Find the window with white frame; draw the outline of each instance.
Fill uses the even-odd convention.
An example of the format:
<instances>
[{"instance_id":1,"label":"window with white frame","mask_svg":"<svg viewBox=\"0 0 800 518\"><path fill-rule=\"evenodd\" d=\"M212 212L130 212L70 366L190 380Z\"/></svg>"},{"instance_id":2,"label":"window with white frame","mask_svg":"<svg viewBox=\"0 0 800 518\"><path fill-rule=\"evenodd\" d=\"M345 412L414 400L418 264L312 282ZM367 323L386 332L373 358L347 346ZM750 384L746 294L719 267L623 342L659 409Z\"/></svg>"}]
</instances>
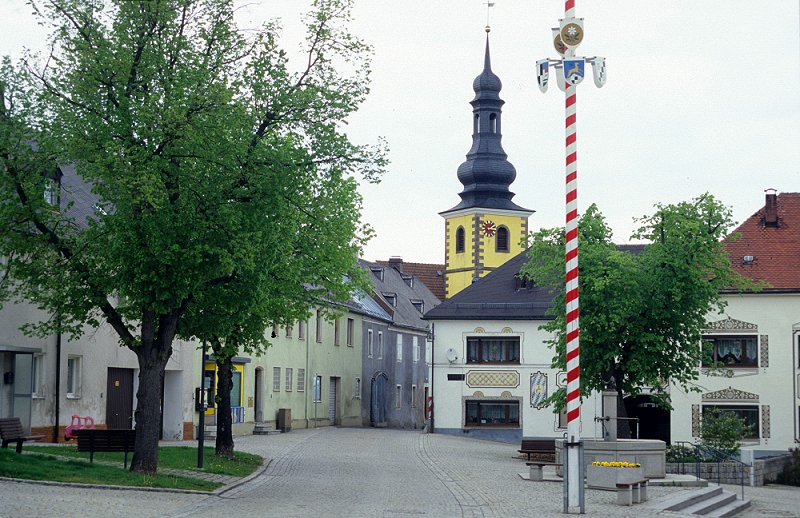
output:
<instances>
[{"instance_id":1,"label":"window with white frame","mask_svg":"<svg viewBox=\"0 0 800 518\"><path fill-rule=\"evenodd\" d=\"M356 399L360 399L361 397L361 380L360 376L355 378L354 387L354 398Z\"/></svg>"},{"instance_id":2,"label":"window with white frame","mask_svg":"<svg viewBox=\"0 0 800 518\"><path fill-rule=\"evenodd\" d=\"M382 332L378 332L378 342L377 346L378 350L377 352L378 356L378 360L383 358L383 334Z\"/></svg>"},{"instance_id":3,"label":"window with white frame","mask_svg":"<svg viewBox=\"0 0 800 518\"><path fill-rule=\"evenodd\" d=\"M273 391L275 392L279 392L280 390L280 382L281 368L279 367L273 367Z\"/></svg>"},{"instance_id":4,"label":"window with white frame","mask_svg":"<svg viewBox=\"0 0 800 518\"><path fill-rule=\"evenodd\" d=\"M306 323L306 322L302 320L298 322L298 339L305 339Z\"/></svg>"},{"instance_id":5,"label":"window with white frame","mask_svg":"<svg viewBox=\"0 0 800 518\"><path fill-rule=\"evenodd\" d=\"M417 386L412 384L411 389L411 407L416 407L417 405Z\"/></svg>"},{"instance_id":6,"label":"window with white frame","mask_svg":"<svg viewBox=\"0 0 800 518\"><path fill-rule=\"evenodd\" d=\"M415 363L419 362L420 356L420 350L419 341L417 336L412 337L413 349L413 362Z\"/></svg>"},{"instance_id":7,"label":"window with white frame","mask_svg":"<svg viewBox=\"0 0 800 518\"><path fill-rule=\"evenodd\" d=\"M67 360L67 398L79 398L81 390L81 356L69 356Z\"/></svg>"},{"instance_id":8,"label":"window with white frame","mask_svg":"<svg viewBox=\"0 0 800 518\"><path fill-rule=\"evenodd\" d=\"M336 346L340 346L340 319L337 318L334 322L334 345Z\"/></svg>"},{"instance_id":9,"label":"window with white frame","mask_svg":"<svg viewBox=\"0 0 800 518\"><path fill-rule=\"evenodd\" d=\"M517 400L465 400L465 426L470 427L494 427L519 428L520 424L520 402Z\"/></svg>"},{"instance_id":10,"label":"window with white frame","mask_svg":"<svg viewBox=\"0 0 800 518\"><path fill-rule=\"evenodd\" d=\"M431 352L432 345L431 343L426 341L425 348L425 360L428 365L430 365L431 357L432 357Z\"/></svg>"},{"instance_id":11,"label":"window with white frame","mask_svg":"<svg viewBox=\"0 0 800 518\"><path fill-rule=\"evenodd\" d=\"M369 329L367 335L367 354L369 358L373 358L373 330Z\"/></svg>"},{"instance_id":12,"label":"window with white frame","mask_svg":"<svg viewBox=\"0 0 800 518\"><path fill-rule=\"evenodd\" d=\"M396 408L401 408L401 404L402 390L401 385L396 385L396 393L395 404Z\"/></svg>"},{"instance_id":13,"label":"window with white frame","mask_svg":"<svg viewBox=\"0 0 800 518\"><path fill-rule=\"evenodd\" d=\"M397 336L396 351L396 356L397 362L402 362L403 358L403 338L402 334L398 334Z\"/></svg>"},{"instance_id":14,"label":"window with white frame","mask_svg":"<svg viewBox=\"0 0 800 518\"><path fill-rule=\"evenodd\" d=\"M44 354L33 354L33 360L32 397L37 398L44 398Z\"/></svg>"},{"instance_id":15,"label":"window with white frame","mask_svg":"<svg viewBox=\"0 0 800 518\"><path fill-rule=\"evenodd\" d=\"M305 386L305 369L301 368L298 368L297 377L297 391L300 392L304 392Z\"/></svg>"},{"instance_id":16,"label":"window with white frame","mask_svg":"<svg viewBox=\"0 0 800 518\"><path fill-rule=\"evenodd\" d=\"M285 391L287 392L291 392L293 388L293 369L291 368L286 368L285 371Z\"/></svg>"}]
</instances>

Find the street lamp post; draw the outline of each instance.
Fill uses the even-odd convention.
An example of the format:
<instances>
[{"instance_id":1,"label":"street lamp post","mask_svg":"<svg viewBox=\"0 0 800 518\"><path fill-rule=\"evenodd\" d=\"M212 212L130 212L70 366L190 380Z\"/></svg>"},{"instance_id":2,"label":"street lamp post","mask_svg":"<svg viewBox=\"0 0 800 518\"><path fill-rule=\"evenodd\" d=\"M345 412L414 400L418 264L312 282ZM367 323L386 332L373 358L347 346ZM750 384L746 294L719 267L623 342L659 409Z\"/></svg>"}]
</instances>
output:
<instances>
[{"instance_id":1,"label":"street lamp post","mask_svg":"<svg viewBox=\"0 0 800 518\"><path fill-rule=\"evenodd\" d=\"M582 444L580 438L580 412L581 408L580 387L579 306L577 178L577 104L576 87L583 79L587 62L593 66L595 84L602 88L606 78L605 59L596 57L575 57L575 51L583 39L583 18L575 18L575 0L565 0L565 17L560 20L560 26L553 29L553 44L563 59L544 59L537 61L537 79L540 90L546 92L549 80L549 71L551 64L556 71L556 81L559 88L565 92L565 128L566 224L565 278L566 282L566 356L567 386L566 390L567 432L564 442L564 486L565 491L564 508L566 514L577 507L581 513L585 513L583 487Z\"/></svg>"}]
</instances>

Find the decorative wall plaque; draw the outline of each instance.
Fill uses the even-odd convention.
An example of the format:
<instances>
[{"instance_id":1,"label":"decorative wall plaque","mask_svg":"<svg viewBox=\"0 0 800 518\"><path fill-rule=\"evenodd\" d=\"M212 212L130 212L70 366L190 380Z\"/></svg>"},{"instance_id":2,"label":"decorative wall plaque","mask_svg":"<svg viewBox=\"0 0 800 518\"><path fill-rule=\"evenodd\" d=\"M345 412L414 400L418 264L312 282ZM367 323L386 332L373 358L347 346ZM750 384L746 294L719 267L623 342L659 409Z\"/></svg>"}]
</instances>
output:
<instances>
[{"instance_id":1,"label":"decorative wall plaque","mask_svg":"<svg viewBox=\"0 0 800 518\"><path fill-rule=\"evenodd\" d=\"M755 324L735 319L730 318L708 323L706 330L712 332L730 332L753 331L757 331L759 327Z\"/></svg>"},{"instance_id":2,"label":"decorative wall plaque","mask_svg":"<svg viewBox=\"0 0 800 518\"><path fill-rule=\"evenodd\" d=\"M769 339L768 335L760 335L760 352L759 350L760 358L760 363L761 367L769 367L769 356L768 352L769 348Z\"/></svg>"},{"instance_id":3,"label":"decorative wall plaque","mask_svg":"<svg viewBox=\"0 0 800 518\"><path fill-rule=\"evenodd\" d=\"M762 424L761 422L762 438L770 438L770 405L761 405L761 416Z\"/></svg>"},{"instance_id":4,"label":"decorative wall plaque","mask_svg":"<svg viewBox=\"0 0 800 518\"><path fill-rule=\"evenodd\" d=\"M759 401L759 395L729 387L729 388L707 393L702 395L702 401Z\"/></svg>"},{"instance_id":5,"label":"decorative wall plaque","mask_svg":"<svg viewBox=\"0 0 800 518\"><path fill-rule=\"evenodd\" d=\"M514 388L519 386L520 382L520 376L517 371L497 370L486 371L478 370L475 370L466 372L466 386L473 387L502 388L507 387Z\"/></svg>"},{"instance_id":6,"label":"decorative wall plaque","mask_svg":"<svg viewBox=\"0 0 800 518\"><path fill-rule=\"evenodd\" d=\"M692 432L692 437L700 437L700 420L701 416L700 409L700 405L692 405L691 416L692 414L692 426L691 424Z\"/></svg>"},{"instance_id":7,"label":"decorative wall plaque","mask_svg":"<svg viewBox=\"0 0 800 518\"><path fill-rule=\"evenodd\" d=\"M547 375L548 374L538 371L530 375L530 386L531 406L538 409L543 407L544 403L548 396Z\"/></svg>"}]
</instances>

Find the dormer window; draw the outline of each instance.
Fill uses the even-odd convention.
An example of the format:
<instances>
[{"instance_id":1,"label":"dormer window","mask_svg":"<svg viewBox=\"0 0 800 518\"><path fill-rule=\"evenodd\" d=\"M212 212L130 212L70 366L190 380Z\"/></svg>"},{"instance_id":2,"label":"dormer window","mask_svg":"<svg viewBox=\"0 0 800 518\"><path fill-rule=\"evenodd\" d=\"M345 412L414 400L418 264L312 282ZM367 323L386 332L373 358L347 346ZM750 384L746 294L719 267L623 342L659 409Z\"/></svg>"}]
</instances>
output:
<instances>
[{"instance_id":1,"label":"dormer window","mask_svg":"<svg viewBox=\"0 0 800 518\"><path fill-rule=\"evenodd\" d=\"M415 309L421 313L421 314L424 313L424 301L420 300L411 300L411 302Z\"/></svg>"},{"instance_id":2,"label":"dormer window","mask_svg":"<svg viewBox=\"0 0 800 518\"><path fill-rule=\"evenodd\" d=\"M396 307L397 305L397 297L395 293L382 293L382 294L384 298L392 307Z\"/></svg>"},{"instance_id":3,"label":"dormer window","mask_svg":"<svg viewBox=\"0 0 800 518\"><path fill-rule=\"evenodd\" d=\"M60 206L60 193L61 187L59 178L52 178L46 177L44 180L44 188L43 192L45 201L49 204L55 206Z\"/></svg>"},{"instance_id":4,"label":"dormer window","mask_svg":"<svg viewBox=\"0 0 800 518\"><path fill-rule=\"evenodd\" d=\"M456 236L455 249L456 253L463 253L465 250L465 232L464 228L460 226L456 232Z\"/></svg>"},{"instance_id":5,"label":"dormer window","mask_svg":"<svg viewBox=\"0 0 800 518\"><path fill-rule=\"evenodd\" d=\"M401 276L403 280L409 287L413 288L414 283L413 281L414 279L412 275L401 274Z\"/></svg>"},{"instance_id":6,"label":"dormer window","mask_svg":"<svg viewBox=\"0 0 800 518\"><path fill-rule=\"evenodd\" d=\"M384 279L384 269L380 267L371 267L370 269L373 274L381 281L385 280Z\"/></svg>"}]
</instances>

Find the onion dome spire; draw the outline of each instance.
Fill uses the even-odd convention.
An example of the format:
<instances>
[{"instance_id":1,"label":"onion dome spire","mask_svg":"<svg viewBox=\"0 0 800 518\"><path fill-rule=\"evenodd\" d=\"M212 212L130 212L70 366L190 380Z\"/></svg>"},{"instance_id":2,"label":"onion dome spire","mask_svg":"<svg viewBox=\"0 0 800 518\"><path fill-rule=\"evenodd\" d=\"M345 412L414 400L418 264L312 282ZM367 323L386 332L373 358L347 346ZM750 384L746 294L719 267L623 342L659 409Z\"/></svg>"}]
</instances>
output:
<instances>
[{"instance_id":1,"label":"onion dome spire","mask_svg":"<svg viewBox=\"0 0 800 518\"><path fill-rule=\"evenodd\" d=\"M457 175L464 188L459 195L462 200L458 205L445 212L477 207L483 208L528 211L512 202L513 193L509 191L509 187L516 177L516 171L513 165L509 162L501 144L501 108L504 102L499 96L502 84L498 76L492 72L488 32L488 26L487 31L483 71L473 80L474 99L470 102L473 108L473 125L472 146L466 156L466 161L459 166Z\"/></svg>"}]
</instances>

